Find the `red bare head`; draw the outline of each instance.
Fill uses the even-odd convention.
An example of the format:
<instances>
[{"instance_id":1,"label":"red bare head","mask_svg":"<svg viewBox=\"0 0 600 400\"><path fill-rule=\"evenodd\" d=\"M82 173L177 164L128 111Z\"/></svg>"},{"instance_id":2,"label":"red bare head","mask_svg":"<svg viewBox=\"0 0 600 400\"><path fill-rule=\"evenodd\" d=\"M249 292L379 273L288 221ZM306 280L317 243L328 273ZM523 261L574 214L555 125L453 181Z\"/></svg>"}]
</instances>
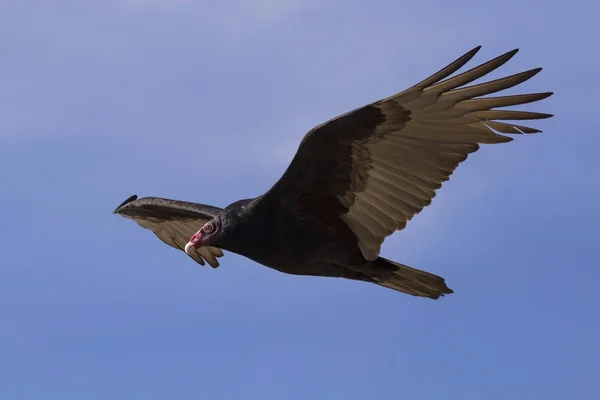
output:
<instances>
[{"instance_id":1,"label":"red bare head","mask_svg":"<svg viewBox=\"0 0 600 400\"><path fill-rule=\"evenodd\" d=\"M217 224L214 220L210 220L212 221L207 222L204 226L191 237L185 247L185 252L190 255L197 249L206 246L210 238L217 232L218 228Z\"/></svg>"}]
</instances>

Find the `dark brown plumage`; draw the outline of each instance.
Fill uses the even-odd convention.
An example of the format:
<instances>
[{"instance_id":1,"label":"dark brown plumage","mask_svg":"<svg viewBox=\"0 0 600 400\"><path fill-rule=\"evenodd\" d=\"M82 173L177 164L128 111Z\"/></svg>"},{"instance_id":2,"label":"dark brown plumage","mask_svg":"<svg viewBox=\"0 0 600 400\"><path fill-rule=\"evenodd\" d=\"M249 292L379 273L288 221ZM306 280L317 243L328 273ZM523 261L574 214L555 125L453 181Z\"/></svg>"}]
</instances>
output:
<instances>
[{"instance_id":1,"label":"dark brown plumage","mask_svg":"<svg viewBox=\"0 0 600 400\"><path fill-rule=\"evenodd\" d=\"M542 69L535 69L477 85L464 86L501 66L517 54L514 50L460 74L450 77L476 54L478 46L427 79L397 94L348 112L314 128L305 135L294 158L283 175L270 190L258 198L239 201L223 209L157 198L135 199L117 208L115 212L135 220L144 227L154 231L165 243L183 250L193 234L208 223L188 244L188 254L201 264L205 258L214 267L222 249L233 251L279 271L293 274L338 277L371 282L413 295L435 298L452 292L441 277L378 257L381 246L386 237L401 229L435 197L436 192L462 162L482 144L506 143L513 139L502 134L538 133L537 129L501 121L549 118L550 114L523 111L499 110L495 108L531 103L548 97L553 93L539 93L498 97L482 97L517 85L531 78Z\"/></svg>"}]
</instances>

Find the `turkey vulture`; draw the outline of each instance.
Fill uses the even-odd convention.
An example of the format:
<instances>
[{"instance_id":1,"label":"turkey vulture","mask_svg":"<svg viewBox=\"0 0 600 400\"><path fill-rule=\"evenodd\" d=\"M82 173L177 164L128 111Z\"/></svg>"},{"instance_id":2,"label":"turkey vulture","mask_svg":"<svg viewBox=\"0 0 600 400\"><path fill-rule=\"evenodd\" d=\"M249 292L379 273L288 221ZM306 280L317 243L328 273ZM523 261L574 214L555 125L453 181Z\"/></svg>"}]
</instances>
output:
<instances>
[{"instance_id":1,"label":"turkey vulture","mask_svg":"<svg viewBox=\"0 0 600 400\"><path fill-rule=\"evenodd\" d=\"M368 282L409 294L434 299L453 292L442 277L379 257L381 246L386 237L405 227L408 221L430 203L438 190L460 163L483 144L506 143L513 139L500 134L538 133L538 129L501 121L549 118L552 114L496 108L530 103L549 97L552 92L487 97L483 96L516 86L537 74L541 67L488 82L464 86L502 66L517 53L516 49L450 78L480 50L478 46L425 80L397 94L355 109L315 127L306 134L285 173L268 191L259 197L237 201L223 209L200 204L154 197L139 198L132 196L113 211L154 232L163 242L186 253L198 263L216 268L223 249L239 254L266 266L287 274L338 277Z\"/></svg>"}]
</instances>

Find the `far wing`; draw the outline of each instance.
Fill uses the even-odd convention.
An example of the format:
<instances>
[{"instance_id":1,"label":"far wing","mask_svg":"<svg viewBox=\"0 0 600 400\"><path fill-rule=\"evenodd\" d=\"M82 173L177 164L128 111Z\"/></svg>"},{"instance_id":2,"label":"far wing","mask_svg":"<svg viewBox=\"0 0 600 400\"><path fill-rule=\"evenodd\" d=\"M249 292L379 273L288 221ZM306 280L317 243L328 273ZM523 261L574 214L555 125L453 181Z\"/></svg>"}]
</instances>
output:
<instances>
[{"instance_id":1,"label":"far wing","mask_svg":"<svg viewBox=\"0 0 600 400\"><path fill-rule=\"evenodd\" d=\"M190 237L208 221L214 218L220 212L221 208L201 204L154 197L147 197L138 199L136 195L133 195L115 209L114 213L133 220L146 229L150 230L165 243L174 248L184 251L184 248ZM189 257L204 266L206 261L214 268L220 266L217 258L223 256L222 250L215 247L202 247Z\"/></svg>"},{"instance_id":2,"label":"far wing","mask_svg":"<svg viewBox=\"0 0 600 400\"><path fill-rule=\"evenodd\" d=\"M260 200L265 208L283 207L298 218L316 217L320 221L332 221L336 218L341 218L357 237L357 243L366 260L375 260L386 237L405 227L408 221L430 203L443 182L447 181L458 165L485 143L502 143L512 141L505 134L537 133L537 129L505 121L543 119L552 115L535 112L498 109L502 107L531 103L548 97L552 93L516 94L497 97L481 97L516 86L537 74L542 68L534 69L480 84L468 85L506 63L517 51L512 51L457 75L449 77L471 59L480 48L477 47L423 81L397 94L351 111L314 128L304 137L294 158L283 176Z\"/></svg>"}]
</instances>

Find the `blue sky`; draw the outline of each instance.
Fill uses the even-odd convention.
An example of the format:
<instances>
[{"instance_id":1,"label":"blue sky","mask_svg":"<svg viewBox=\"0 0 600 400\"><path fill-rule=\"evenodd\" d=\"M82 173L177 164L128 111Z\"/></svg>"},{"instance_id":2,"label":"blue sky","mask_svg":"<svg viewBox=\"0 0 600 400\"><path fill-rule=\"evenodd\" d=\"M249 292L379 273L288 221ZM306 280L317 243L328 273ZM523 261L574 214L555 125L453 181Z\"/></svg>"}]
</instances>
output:
<instances>
[{"instance_id":1,"label":"blue sky","mask_svg":"<svg viewBox=\"0 0 600 400\"><path fill-rule=\"evenodd\" d=\"M508 1L498 2L423 0L416 1L236 0L225 3L178 0L34 1L0 1L0 319L0 399L212 398L319 399L409 398L434 399L560 399L588 396L599 391L600 345L598 238L600 234L598 105L600 53L594 51L598 7L586 2ZM508 145L486 146L464 163L427 209L385 243L381 255L444 276L456 293L438 301L414 298L365 283L283 275L229 253L218 270L199 266L131 222L110 213L131 194L177 198L222 206L264 192L281 175L306 130L333 116L411 86L478 44L484 45L474 62L485 61L518 46L522 51L493 77L542 66L545 71L518 88L520 92L554 91L556 95L530 108L557 116L534 124L546 132L519 138Z\"/></svg>"}]
</instances>

